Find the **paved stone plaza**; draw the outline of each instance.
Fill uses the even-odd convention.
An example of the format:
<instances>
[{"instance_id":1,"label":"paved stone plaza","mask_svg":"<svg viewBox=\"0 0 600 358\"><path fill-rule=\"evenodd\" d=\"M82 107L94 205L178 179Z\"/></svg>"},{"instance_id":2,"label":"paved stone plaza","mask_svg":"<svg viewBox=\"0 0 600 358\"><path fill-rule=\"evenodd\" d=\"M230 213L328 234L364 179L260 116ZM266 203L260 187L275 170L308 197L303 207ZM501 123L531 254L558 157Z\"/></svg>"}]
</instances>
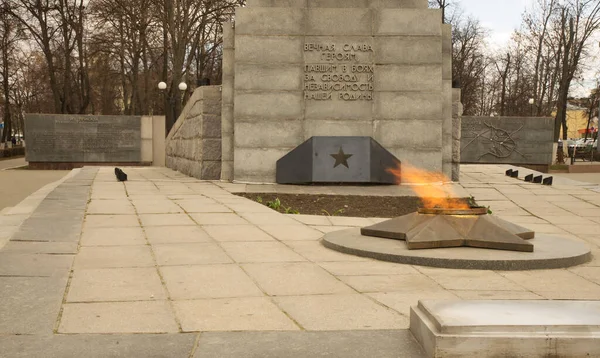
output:
<instances>
[{"instance_id":1,"label":"paved stone plaza","mask_svg":"<svg viewBox=\"0 0 600 358\"><path fill-rule=\"evenodd\" d=\"M600 300L600 186L555 177L554 187L531 184L503 176L508 166L481 166L463 166L458 195L473 195L480 204L490 206L494 214L538 232L587 241L595 256L590 263L569 269L508 272L442 269L387 263L343 254L324 248L318 240L327 232L378 223L383 218L353 218L279 214L262 205L237 196L233 192L320 192L336 194L406 195L408 187L308 187L238 184L200 181L164 168L125 168L130 181L118 183L111 168L86 168L74 171L60 183L45 188L0 217L3 226L13 225L0 239L0 357L40 356L51 357L164 357L293 356L388 356L417 357L424 355L408 331L410 306L424 299L549 299Z\"/></svg>"}]
</instances>

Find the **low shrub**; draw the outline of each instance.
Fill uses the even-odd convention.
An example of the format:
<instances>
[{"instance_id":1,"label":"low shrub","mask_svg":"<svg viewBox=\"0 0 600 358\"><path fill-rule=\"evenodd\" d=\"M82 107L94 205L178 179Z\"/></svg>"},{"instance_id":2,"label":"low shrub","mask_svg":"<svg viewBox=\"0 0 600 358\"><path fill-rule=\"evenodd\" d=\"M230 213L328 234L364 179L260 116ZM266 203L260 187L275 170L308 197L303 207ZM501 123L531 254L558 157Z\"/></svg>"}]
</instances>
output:
<instances>
[{"instance_id":1,"label":"low shrub","mask_svg":"<svg viewBox=\"0 0 600 358\"><path fill-rule=\"evenodd\" d=\"M25 155L25 147L14 147L12 148L8 148L0 149L0 158L12 157Z\"/></svg>"}]
</instances>

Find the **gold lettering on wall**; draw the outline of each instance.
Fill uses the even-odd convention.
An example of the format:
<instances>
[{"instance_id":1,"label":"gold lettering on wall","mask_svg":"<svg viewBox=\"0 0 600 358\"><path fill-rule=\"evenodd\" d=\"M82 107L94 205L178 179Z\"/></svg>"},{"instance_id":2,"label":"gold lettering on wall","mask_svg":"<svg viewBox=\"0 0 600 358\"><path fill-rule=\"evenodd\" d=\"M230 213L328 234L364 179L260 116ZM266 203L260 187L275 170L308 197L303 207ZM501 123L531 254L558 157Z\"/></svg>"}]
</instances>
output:
<instances>
[{"instance_id":1,"label":"gold lettering on wall","mask_svg":"<svg viewBox=\"0 0 600 358\"><path fill-rule=\"evenodd\" d=\"M360 62L373 54L373 49L370 44L360 43L304 43L304 52L315 53L322 63L308 63L304 65L304 100L314 100L327 101L331 100L354 101L373 101L374 64Z\"/></svg>"}]
</instances>

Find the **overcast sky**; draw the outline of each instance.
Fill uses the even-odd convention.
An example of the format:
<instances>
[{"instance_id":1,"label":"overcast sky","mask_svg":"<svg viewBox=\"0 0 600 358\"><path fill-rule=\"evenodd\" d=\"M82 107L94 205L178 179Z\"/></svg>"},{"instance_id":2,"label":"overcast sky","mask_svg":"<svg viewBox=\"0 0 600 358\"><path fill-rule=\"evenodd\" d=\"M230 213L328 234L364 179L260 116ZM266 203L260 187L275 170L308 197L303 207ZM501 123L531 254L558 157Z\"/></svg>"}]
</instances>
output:
<instances>
[{"instance_id":1,"label":"overcast sky","mask_svg":"<svg viewBox=\"0 0 600 358\"><path fill-rule=\"evenodd\" d=\"M519 28L521 21L521 16L531 0L504 0L500 1L494 0L457 0L466 15L471 15L480 20L481 24L491 31L490 38L490 45L503 45L509 40L512 33L515 29Z\"/></svg>"},{"instance_id":2,"label":"overcast sky","mask_svg":"<svg viewBox=\"0 0 600 358\"><path fill-rule=\"evenodd\" d=\"M522 13L531 6L533 0L457 0L465 15L471 15L479 20L484 27L490 30L490 35L488 39L489 44L492 49L503 47L509 40L513 31L520 27ZM584 83L578 85L574 85L572 89L573 95L580 96L587 96L589 93L589 89L596 86L596 82L600 77L600 50L598 44L600 41L600 33L598 33L591 47L596 55L586 63L586 70L584 74Z\"/></svg>"}]
</instances>

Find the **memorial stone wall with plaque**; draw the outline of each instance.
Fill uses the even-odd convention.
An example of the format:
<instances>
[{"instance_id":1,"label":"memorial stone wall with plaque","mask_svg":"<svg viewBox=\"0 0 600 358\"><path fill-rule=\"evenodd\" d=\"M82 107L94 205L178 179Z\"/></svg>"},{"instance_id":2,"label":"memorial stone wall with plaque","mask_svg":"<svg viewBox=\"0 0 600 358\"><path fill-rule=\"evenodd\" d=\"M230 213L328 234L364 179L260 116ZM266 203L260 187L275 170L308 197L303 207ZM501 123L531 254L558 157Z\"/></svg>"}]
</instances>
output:
<instances>
[{"instance_id":1,"label":"memorial stone wall with plaque","mask_svg":"<svg viewBox=\"0 0 600 358\"><path fill-rule=\"evenodd\" d=\"M441 10L429 9L427 0L248 0L247 6L236 10L235 23L224 25L222 108L222 179L255 182L275 182L276 161L313 136L370 136L401 161L435 171L442 171L450 177L452 170L452 125L451 36L451 27L442 23Z\"/></svg>"},{"instance_id":2,"label":"memorial stone wall with plaque","mask_svg":"<svg viewBox=\"0 0 600 358\"><path fill-rule=\"evenodd\" d=\"M461 162L467 164L489 164L542 165L549 166L552 162L552 157L554 138L554 119L549 117L472 117L466 116L462 118L461 151Z\"/></svg>"},{"instance_id":3,"label":"memorial stone wall with plaque","mask_svg":"<svg viewBox=\"0 0 600 358\"><path fill-rule=\"evenodd\" d=\"M138 116L103 116L81 115L31 114L26 114L25 121L26 159L32 163L126 163L133 164L142 162L142 139L141 135L142 117Z\"/></svg>"}]
</instances>

